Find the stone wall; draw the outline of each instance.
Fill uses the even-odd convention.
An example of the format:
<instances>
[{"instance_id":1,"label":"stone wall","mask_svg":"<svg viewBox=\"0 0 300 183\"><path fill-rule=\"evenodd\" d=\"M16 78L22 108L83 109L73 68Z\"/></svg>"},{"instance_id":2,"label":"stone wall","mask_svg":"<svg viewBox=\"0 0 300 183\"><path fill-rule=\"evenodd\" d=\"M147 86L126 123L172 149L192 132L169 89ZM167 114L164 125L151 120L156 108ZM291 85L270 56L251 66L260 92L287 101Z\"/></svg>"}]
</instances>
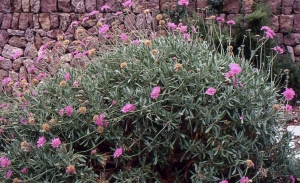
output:
<instances>
[{"instance_id":1,"label":"stone wall","mask_svg":"<svg viewBox=\"0 0 300 183\"><path fill-rule=\"evenodd\" d=\"M70 46L76 40L75 31L71 23L75 21L81 21L91 12L96 10L100 12L83 24L84 29L93 34L98 31L97 23L100 19L103 23L110 24L115 20L115 13L124 9L121 4L124 0L1 0L0 7L0 58L5 58L0 60L0 80L9 76L15 81L21 78L29 78L36 77L37 73L33 74L29 77L28 71L32 66L37 64L38 51L43 44L48 43L52 40L57 40L57 35L63 35L63 39L71 40ZM271 20L273 29L276 31L278 40L281 45L286 45L288 50L291 52L296 60L300 60L300 0L273 0L268 1L274 15ZM169 6L176 5L179 0L132 0L132 4L131 11L136 15L130 14L120 16L117 21L119 28L130 32L133 29L142 30L146 28L143 22L146 22L143 12L147 8L151 10L151 16L155 17L159 11L163 10ZM227 19L233 19L239 15L245 15L252 12L253 4L253 0L227 0L224 6L222 15ZM200 11L207 6L206 0L190 0L189 9ZM17 51L21 54L20 58L14 60L13 56ZM110 6L110 9L102 11L101 8L105 5ZM67 49L67 53L71 51ZM49 68L44 68L47 69L51 72Z\"/></svg>"}]
</instances>

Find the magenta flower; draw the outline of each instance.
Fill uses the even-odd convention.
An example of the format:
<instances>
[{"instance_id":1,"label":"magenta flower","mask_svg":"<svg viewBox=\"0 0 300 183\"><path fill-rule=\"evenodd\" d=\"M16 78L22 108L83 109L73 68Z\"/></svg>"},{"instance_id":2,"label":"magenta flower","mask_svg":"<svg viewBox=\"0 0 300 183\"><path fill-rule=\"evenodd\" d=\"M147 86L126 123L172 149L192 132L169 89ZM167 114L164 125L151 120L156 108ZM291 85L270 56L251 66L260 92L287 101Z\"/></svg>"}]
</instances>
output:
<instances>
[{"instance_id":1,"label":"magenta flower","mask_svg":"<svg viewBox=\"0 0 300 183\"><path fill-rule=\"evenodd\" d=\"M279 46L275 46L277 47L271 48L279 54L282 54L283 53L283 49Z\"/></svg>"},{"instance_id":2,"label":"magenta flower","mask_svg":"<svg viewBox=\"0 0 300 183\"><path fill-rule=\"evenodd\" d=\"M121 148L120 148L116 149L116 151L114 153L114 158L117 158L121 156L122 154L122 150L124 149Z\"/></svg>"},{"instance_id":3,"label":"magenta flower","mask_svg":"<svg viewBox=\"0 0 300 183\"><path fill-rule=\"evenodd\" d=\"M216 90L215 88L211 87L207 89L205 93L212 96L213 95L215 94Z\"/></svg>"},{"instance_id":4,"label":"magenta flower","mask_svg":"<svg viewBox=\"0 0 300 183\"><path fill-rule=\"evenodd\" d=\"M228 183L228 181L227 180L223 180L218 183Z\"/></svg>"},{"instance_id":5,"label":"magenta flower","mask_svg":"<svg viewBox=\"0 0 300 183\"><path fill-rule=\"evenodd\" d=\"M275 33L273 30L270 29L265 32L266 36L267 37L271 39L273 39L276 34Z\"/></svg>"},{"instance_id":6,"label":"magenta flower","mask_svg":"<svg viewBox=\"0 0 300 183\"><path fill-rule=\"evenodd\" d=\"M123 13L119 11L115 13L115 16L117 16Z\"/></svg>"},{"instance_id":7,"label":"magenta flower","mask_svg":"<svg viewBox=\"0 0 300 183\"><path fill-rule=\"evenodd\" d=\"M249 181L248 177L242 177L242 180L241 178L240 183L249 183Z\"/></svg>"},{"instance_id":8,"label":"magenta flower","mask_svg":"<svg viewBox=\"0 0 300 183\"><path fill-rule=\"evenodd\" d=\"M230 78L234 76L235 74L231 71L227 71L229 72L225 73L225 77Z\"/></svg>"},{"instance_id":9,"label":"magenta flower","mask_svg":"<svg viewBox=\"0 0 300 183\"><path fill-rule=\"evenodd\" d=\"M73 83L73 87L78 87L78 81L75 80Z\"/></svg>"},{"instance_id":10,"label":"magenta flower","mask_svg":"<svg viewBox=\"0 0 300 183\"><path fill-rule=\"evenodd\" d=\"M65 115L64 114L64 110L66 109L60 109L59 114L61 116Z\"/></svg>"},{"instance_id":11,"label":"magenta flower","mask_svg":"<svg viewBox=\"0 0 300 183\"><path fill-rule=\"evenodd\" d=\"M66 173L71 174L76 174L76 171L75 166L71 165L69 165L66 169Z\"/></svg>"},{"instance_id":12,"label":"magenta flower","mask_svg":"<svg viewBox=\"0 0 300 183\"><path fill-rule=\"evenodd\" d=\"M20 121L22 124L26 124L27 122L27 120L23 117L21 117Z\"/></svg>"},{"instance_id":13,"label":"magenta flower","mask_svg":"<svg viewBox=\"0 0 300 183\"><path fill-rule=\"evenodd\" d=\"M13 170L8 170L6 174L6 179L10 179L11 176L13 172L11 171Z\"/></svg>"},{"instance_id":14,"label":"magenta flower","mask_svg":"<svg viewBox=\"0 0 300 183\"><path fill-rule=\"evenodd\" d=\"M37 92L36 91L32 91L32 95L35 96L37 96Z\"/></svg>"},{"instance_id":15,"label":"magenta flower","mask_svg":"<svg viewBox=\"0 0 300 183\"><path fill-rule=\"evenodd\" d=\"M65 80L68 81L70 80L70 73L66 73L64 76Z\"/></svg>"},{"instance_id":16,"label":"magenta flower","mask_svg":"<svg viewBox=\"0 0 300 183\"><path fill-rule=\"evenodd\" d=\"M181 26L180 28L180 32L183 33L183 32L187 32L187 26Z\"/></svg>"},{"instance_id":17,"label":"magenta flower","mask_svg":"<svg viewBox=\"0 0 300 183\"><path fill-rule=\"evenodd\" d=\"M157 86L153 88L151 93L150 94L151 98L154 99L158 98L161 90L159 86Z\"/></svg>"},{"instance_id":18,"label":"magenta flower","mask_svg":"<svg viewBox=\"0 0 300 183\"><path fill-rule=\"evenodd\" d=\"M136 108L134 104L127 104L122 108L121 112L125 113L132 112L136 110Z\"/></svg>"},{"instance_id":19,"label":"magenta flower","mask_svg":"<svg viewBox=\"0 0 300 183\"><path fill-rule=\"evenodd\" d=\"M82 21L82 23L83 23L89 19L89 17L84 17Z\"/></svg>"},{"instance_id":20,"label":"magenta flower","mask_svg":"<svg viewBox=\"0 0 300 183\"><path fill-rule=\"evenodd\" d=\"M40 136L37 142L37 147L39 147L43 146L46 142L46 140L44 136L41 137Z\"/></svg>"},{"instance_id":21,"label":"magenta flower","mask_svg":"<svg viewBox=\"0 0 300 183\"><path fill-rule=\"evenodd\" d=\"M39 73L38 77L36 78L39 80L41 80L43 77L47 77L47 74L45 73Z\"/></svg>"},{"instance_id":22,"label":"magenta flower","mask_svg":"<svg viewBox=\"0 0 300 183\"><path fill-rule=\"evenodd\" d=\"M286 111L292 111L292 107L293 106L286 104L284 108L285 108Z\"/></svg>"},{"instance_id":23,"label":"magenta flower","mask_svg":"<svg viewBox=\"0 0 300 183\"><path fill-rule=\"evenodd\" d=\"M286 89L282 94L285 96L286 100L292 100L294 98L295 94L294 90L291 88L286 88Z\"/></svg>"},{"instance_id":24,"label":"magenta flower","mask_svg":"<svg viewBox=\"0 0 300 183\"><path fill-rule=\"evenodd\" d=\"M22 53L18 50L18 52L17 50L13 56L14 59L16 59L20 57Z\"/></svg>"},{"instance_id":25,"label":"magenta flower","mask_svg":"<svg viewBox=\"0 0 300 183\"><path fill-rule=\"evenodd\" d=\"M193 33L197 33L197 31L195 27L193 25L192 28Z\"/></svg>"},{"instance_id":26,"label":"magenta flower","mask_svg":"<svg viewBox=\"0 0 300 183\"><path fill-rule=\"evenodd\" d=\"M121 4L125 7L129 7L128 8L132 6L132 2L133 1L130 0L126 1L123 3Z\"/></svg>"},{"instance_id":27,"label":"magenta flower","mask_svg":"<svg viewBox=\"0 0 300 183\"><path fill-rule=\"evenodd\" d=\"M127 40L128 38L126 34L124 33L122 33L121 36L120 36L123 41Z\"/></svg>"},{"instance_id":28,"label":"magenta flower","mask_svg":"<svg viewBox=\"0 0 300 183\"><path fill-rule=\"evenodd\" d=\"M27 168L25 166L21 171L21 173L26 174L27 172Z\"/></svg>"},{"instance_id":29,"label":"magenta flower","mask_svg":"<svg viewBox=\"0 0 300 183\"><path fill-rule=\"evenodd\" d=\"M60 139L58 138L54 138L51 143L52 147L54 148L58 148L61 143Z\"/></svg>"},{"instance_id":30,"label":"magenta flower","mask_svg":"<svg viewBox=\"0 0 300 183\"><path fill-rule=\"evenodd\" d=\"M177 27L178 26L174 23L168 22L167 24L168 28L171 28L169 29L175 30Z\"/></svg>"},{"instance_id":31,"label":"magenta flower","mask_svg":"<svg viewBox=\"0 0 300 183\"><path fill-rule=\"evenodd\" d=\"M227 21L227 24L230 25L235 25L236 24L235 21L231 20Z\"/></svg>"},{"instance_id":32,"label":"magenta flower","mask_svg":"<svg viewBox=\"0 0 300 183\"><path fill-rule=\"evenodd\" d=\"M35 66L31 66L33 67L28 68L28 72L31 73L32 73L36 70Z\"/></svg>"},{"instance_id":33,"label":"magenta flower","mask_svg":"<svg viewBox=\"0 0 300 183\"><path fill-rule=\"evenodd\" d=\"M7 85L11 80L11 78L9 77L7 77L3 79L2 82L3 85Z\"/></svg>"},{"instance_id":34,"label":"magenta flower","mask_svg":"<svg viewBox=\"0 0 300 183\"><path fill-rule=\"evenodd\" d=\"M189 4L189 0L179 0L178 3L178 5L183 6L188 6Z\"/></svg>"},{"instance_id":35,"label":"magenta flower","mask_svg":"<svg viewBox=\"0 0 300 183\"><path fill-rule=\"evenodd\" d=\"M3 156L1 157L0 158L0 166L3 168L7 168L11 163L7 157Z\"/></svg>"},{"instance_id":36,"label":"magenta flower","mask_svg":"<svg viewBox=\"0 0 300 183\"><path fill-rule=\"evenodd\" d=\"M97 153L97 151L96 150L92 150L91 153L91 155L93 155Z\"/></svg>"},{"instance_id":37,"label":"magenta flower","mask_svg":"<svg viewBox=\"0 0 300 183\"><path fill-rule=\"evenodd\" d=\"M103 7L102 5L101 11L103 11L111 9L110 6L106 5L104 5Z\"/></svg>"},{"instance_id":38,"label":"magenta flower","mask_svg":"<svg viewBox=\"0 0 300 183\"><path fill-rule=\"evenodd\" d=\"M240 64L232 63L230 65L229 63L230 71L234 74L239 74L242 70L242 68L238 65Z\"/></svg>"},{"instance_id":39,"label":"magenta flower","mask_svg":"<svg viewBox=\"0 0 300 183\"><path fill-rule=\"evenodd\" d=\"M225 22L224 18L222 17L217 17L216 20L217 21L222 23Z\"/></svg>"},{"instance_id":40,"label":"magenta flower","mask_svg":"<svg viewBox=\"0 0 300 183\"><path fill-rule=\"evenodd\" d=\"M104 34L109 30L109 26L105 24L103 25L102 26L99 30L99 34Z\"/></svg>"},{"instance_id":41,"label":"magenta flower","mask_svg":"<svg viewBox=\"0 0 300 183\"><path fill-rule=\"evenodd\" d=\"M265 30L266 31L271 29L267 26L261 26L263 27L259 30Z\"/></svg>"},{"instance_id":42,"label":"magenta flower","mask_svg":"<svg viewBox=\"0 0 300 183\"><path fill-rule=\"evenodd\" d=\"M105 121L104 117L105 119L105 114L100 114L98 118L96 119L95 124L99 126L103 126L107 127L108 126L108 122L106 121Z\"/></svg>"},{"instance_id":43,"label":"magenta flower","mask_svg":"<svg viewBox=\"0 0 300 183\"><path fill-rule=\"evenodd\" d=\"M117 105L117 101L115 100L113 100L112 103L112 105Z\"/></svg>"},{"instance_id":44,"label":"magenta flower","mask_svg":"<svg viewBox=\"0 0 300 183\"><path fill-rule=\"evenodd\" d=\"M183 38L186 39L188 39L189 41L190 37L190 34L189 33L185 33L184 35L183 33Z\"/></svg>"},{"instance_id":45,"label":"magenta flower","mask_svg":"<svg viewBox=\"0 0 300 183\"><path fill-rule=\"evenodd\" d=\"M132 41L132 44L137 45L141 42L137 39L136 39Z\"/></svg>"},{"instance_id":46,"label":"magenta flower","mask_svg":"<svg viewBox=\"0 0 300 183\"><path fill-rule=\"evenodd\" d=\"M295 183L295 177L294 179L293 175L290 175L290 183Z\"/></svg>"},{"instance_id":47,"label":"magenta flower","mask_svg":"<svg viewBox=\"0 0 300 183\"><path fill-rule=\"evenodd\" d=\"M70 117L72 115L73 109L71 106L67 106L65 109L66 113L66 115Z\"/></svg>"},{"instance_id":48,"label":"magenta flower","mask_svg":"<svg viewBox=\"0 0 300 183\"><path fill-rule=\"evenodd\" d=\"M93 11L89 13L89 17L90 16L94 15L100 12L98 11Z\"/></svg>"}]
</instances>

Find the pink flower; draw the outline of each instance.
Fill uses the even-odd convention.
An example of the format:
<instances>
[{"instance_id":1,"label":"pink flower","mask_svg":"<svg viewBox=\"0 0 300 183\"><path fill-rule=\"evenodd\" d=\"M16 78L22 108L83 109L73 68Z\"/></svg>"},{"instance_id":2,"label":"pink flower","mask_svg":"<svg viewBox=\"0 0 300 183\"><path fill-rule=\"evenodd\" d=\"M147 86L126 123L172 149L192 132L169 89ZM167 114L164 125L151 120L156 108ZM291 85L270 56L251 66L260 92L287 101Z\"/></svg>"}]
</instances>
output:
<instances>
[{"instance_id":1,"label":"pink flower","mask_svg":"<svg viewBox=\"0 0 300 183\"><path fill-rule=\"evenodd\" d=\"M66 115L70 117L72 115L73 109L71 106L67 106L65 109L66 113Z\"/></svg>"},{"instance_id":2,"label":"pink flower","mask_svg":"<svg viewBox=\"0 0 300 183\"><path fill-rule=\"evenodd\" d=\"M266 36L267 37L271 39L273 39L276 34L275 33L273 30L270 29L265 32Z\"/></svg>"},{"instance_id":3,"label":"pink flower","mask_svg":"<svg viewBox=\"0 0 300 183\"><path fill-rule=\"evenodd\" d=\"M38 63L43 59L45 55L43 53L39 55L38 56L36 62L37 63Z\"/></svg>"},{"instance_id":4,"label":"pink flower","mask_svg":"<svg viewBox=\"0 0 300 183\"><path fill-rule=\"evenodd\" d=\"M267 26L261 26L263 27L259 30L264 30L267 31L271 29Z\"/></svg>"},{"instance_id":5,"label":"pink flower","mask_svg":"<svg viewBox=\"0 0 300 183\"><path fill-rule=\"evenodd\" d=\"M21 117L20 121L22 124L26 124L27 122L27 120L23 117Z\"/></svg>"},{"instance_id":6,"label":"pink flower","mask_svg":"<svg viewBox=\"0 0 300 183\"><path fill-rule=\"evenodd\" d=\"M32 95L35 96L37 96L37 92L36 91L32 91Z\"/></svg>"},{"instance_id":7,"label":"pink flower","mask_svg":"<svg viewBox=\"0 0 300 183\"><path fill-rule=\"evenodd\" d=\"M83 23L89 19L89 17L84 17L82 21L82 23Z\"/></svg>"},{"instance_id":8,"label":"pink flower","mask_svg":"<svg viewBox=\"0 0 300 183\"><path fill-rule=\"evenodd\" d=\"M107 127L108 123L109 122L105 121L104 117L105 119L105 114L100 114L100 116L96 119L95 124L99 126L103 126Z\"/></svg>"},{"instance_id":9,"label":"pink flower","mask_svg":"<svg viewBox=\"0 0 300 183\"><path fill-rule=\"evenodd\" d=\"M192 28L193 33L197 33L197 31L195 27L193 25Z\"/></svg>"},{"instance_id":10,"label":"pink flower","mask_svg":"<svg viewBox=\"0 0 300 183\"><path fill-rule=\"evenodd\" d=\"M33 67L28 68L28 72L31 73L32 73L36 70L35 66L31 66Z\"/></svg>"},{"instance_id":11,"label":"pink flower","mask_svg":"<svg viewBox=\"0 0 300 183\"><path fill-rule=\"evenodd\" d=\"M222 181L218 183L228 183L228 181L226 180L222 180Z\"/></svg>"},{"instance_id":12,"label":"pink flower","mask_svg":"<svg viewBox=\"0 0 300 183\"><path fill-rule=\"evenodd\" d=\"M282 54L283 53L283 49L279 46L275 46L277 47L271 48L279 54Z\"/></svg>"},{"instance_id":13,"label":"pink flower","mask_svg":"<svg viewBox=\"0 0 300 183\"><path fill-rule=\"evenodd\" d=\"M59 114L61 116L65 115L64 114L64 110L66 109L60 109Z\"/></svg>"},{"instance_id":14,"label":"pink flower","mask_svg":"<svg viewBox=\"0 0 300 183\"><path fill-rule=\"evenodd\" d=\"M241 120L245 119L244 118L244 116L243 115L238 118Z\"/></svg>"},{"instance_id":15,"label":"pink flower","mask_svg":"<svg viewBox=\"0 0 300 183\"><path fill-rule=\"evenodd\" d=\"M61 143L60 139L58 138L54 138L51 143L52 147L54 148L58 148Z\"/></svg>"},{"instance_id":16,"label":"pink flower","mask_svg":"<svg viewBox=\"0 0 300 183\"><path fill-rule=\"evenodd\" d=\"M126 1L123 3L121 4L125 7L129 7L128 8L132 6L132 2L133 1L130 0Z\"/></svg>"},{"instance_id":17,"label":"pink flower","mask_svg":"<svg viewBox=\"0 0 300 183\"><path fill-rule=\"evenodd\" d=\"M0 56L0 61L3 61L4 59L5 58Z\"/></svg>"},{"instance_id":18,"label":"pink flower","mask_svg":"<svg viewBox=\"0 0 300 183\"><path fill-rule=\"evenodd\" d=\"M136 110L136 108L134 104L125 104L127 105L123 106L122 110L120 111L124 113L132 112Z\"/></svg>"},{"instance_id":19,"label":"pink flower","mask_svg":"<svg viewBox=\"0 0 300 183\"><path fill-rule=\"evenodd\" d=\"M3 168L7 168L11 163L7 157L3 156L0 158L0 166Z\"/></svg>"},{"instance_id":20,"label":"pink flower","mask_svg":"<svg viewBox=\"0 0 300 183\"><path fill-rule=\"evenodd\" d=\"M36 78L39 80L41 80L43 77L47 77L47 74L45 73L39 73L38 77Z\"/></svg>"},{"instance_id":21,"label":"pink flower","mask_svg":"<svg viewBox=\"0 0 300 183\"><path fill-rule=\"evenodd\" d=\"M78 87L78 81L75 80L73 83L73 87Z\"/></svg>"},{"instance_id":22,"label":"pink flower","mask_svg":"<svg viewBox=\"0 0 300 183\"><path fill-rule=\"evenodd\" d=\"M15 59L19 58L22 54L19 50L18 51L17 50L13 56L14 60Z\"/></svg>"},{"instance_id":23,"label":"pink flower","mask_svg":"<svg viewBox=\"0 0 300 183\"><path fill-rule=\"evenodd\" d=\"M132 44L137 45L138 45L140 41L137 39L136 39L132 41Z\"/></svg>"},{"instance_id":24,"label":"pink flower","mask_svg":"<svg viewBox=\"0 0 300 183\"><path fill-rule=\"evenodd\" d=\"M188 39L190 39L190 34L189 33L185 33L184 35L183 33L183 38Z\"/></svg>"},{"instance_id":25,"label":"pink flower","mask_svg":"<svg viewBox=\"0 0 300 183\"><path fill-rule=\"evenodd\" d=\"M183 33L183 32L187 32L187 26L181 26L180 28L180 32Z\"/></svg>"},{"instance_id":26,"label":"pink flower","mask_svg":"<svg viewBox=\"0 0 300 183\"><path fill-rule=\"evenodd\" d=\"M116 151L114 153L114 158L117 158L121 156L122 154L122 150L124 149L121 148L120 148L116 149Z\"/></svg>"},{"instance_id":27,"label":"pink flower","mask_svg":"<svg viewBox=\"0 0 300 183\"><path fill-rule=\"evenodd\" d=\"M92 150L91 153L91 155L93 155L97 153L97 151L96 150Z\"/></svg>"},{"instance_id":28,"label":"pink flower","mask_svg":"<svg viewBox=\"0 0 300 183\"><path fill-rule=\"evenodd\" d=\"M70 80L70 73L66 73L64 76L65 80L68 81Z\"/></svg>"},{"instance_id":29,"label":"pink flower","mask_svg":"<svg viewBox=\"0 0 300 183\"><path fill-rule=\"evenodd\" d=\"M153 88L151 94L150 95L152 99L154 99L158 98L161 90L159 86L157 86Z\"/></svg>"},{"instance_id":30,"label":"pink flower","mask_svg":"<svg viewBox=\"0 0 300 183\"><path fill-rule=\"evenodd\" d=\"M167 26L173 30L177 28L177 25L174 23L169 22L168 21Z\"/></svg>"},{"instance_id":31,"label":"pink flower","mask_svg":"<svg viewBox=\"0 0 300 183\"><path fill-rule=\"evenodd\" d=\"M239 74L242 70L242 68L238 65L240 64L232 63L230 65L229 63L230 71L234 74Z\"/></svg>"},{"instance_id":32,"label":"pink flower","mask_svg":"<svg viewBox=\"0 0 300 183\"><path fill-rule=\"evenodd\" d=\"M292 100L294 98L295 94L294 90L291 88L286 88L286 89L282 94L285 96L286 100Z\"/></svg>"},{"instance_id":33,"label":"pink flower","mask_svg":"<svg viewBox=\"0 0 300 183\"><path fill-rule=\"evenodd\" d=\"M119 11L115 13L115 16L117 16L123 13Z\"/></svg>"},{"instance_id":34,"label":"pink flower","mask_svg":"<svg viewBox=\"0 0 300 183\"><path fill-rule=\"evenodd\" d=\"M285 108L286 111L292 111L292 107L293 106L286 104L284 108Z\"/></svg>"},{"instance_id":35,"label":"pink flower","mask_svg":"<svg viewBox=\"0 0 300 183\"><path fill-rule=\"evenodd\" d=\"M236 24L235 21L231 20L227 21L227 24L230 25L235 25Z\"/></svg>"},{"instance_id":36,"label":"pink flower","mask_svg":"<svg viewBox=\"0 0 300 183\"><path fill-rule=\"evenodd\" d=\"M231 71L227 71L229 72L225 73L225 77L230 78L234 76L235 74Z\"/></svg>"},{"instance_id":37,"label":"pink flower","mask_svg":"<svg viewBox=\"0 0 300 183\"><path fill-rule=\"evenodd\" d=\"M178 5L183 6L188 6L189 4L189 0L179 0L178 3Z\"/></svg>"},{"instance_id":38,"label":"pink flower","mask_svg":"<svg viewBox=\"0 0 300 183\"><path fill-rule=\"evenodd\" d=\"M223 23L225 21L223 17L218 17L217 16L216 21Z\"/></svg>"},{"instance_id":39,"label":"pink flower","mask_svg":"<svg viewBox=\"0 0 300 183\"><path fill-rule=\"evenodd\" d=\"M291 182L289 183L295 183L295 179L292 174L291 176L290 174L290 180Z\"/></svg>"},{"instance_id":40,"label":"pink flower","mask_svg":"<svg viewBox=\"0 0 300 183\"><path fill-rule=\"evenodd\" d=\"M2 82L3 85L7 85L11 80L11 78L9 77L7 77L3 79Z\"/></svg>"},{"instance_id":41,"label":"pink flower","mask_svg":"<svg viewBox=\"0 0 300 183\"><path fill-rule=\"evenodd\" d=\"M99 30L99 34L104 34L109 30L109 26L105 24L103 25L102 26Z\"/></svg>"},{"instance_id":42,"label":"pink flower","mask_svg":"<svg viewBox=\"0 0 300 183\"><path fill-rule=\"evenodd\" d=\"M21 171L21 173L26 174L27 172L27 168L25 166Z\"/></svg>"},{"instance_id":43,"label":"pink flower","mask_svg":"<svg viewBox=\"0 0 300 183\"><path fill-rule=\"evenodd\" d=\"M241 178L240 183L249 183L249 181L248 177L242 177L242 180Z\"/></svg>"},{"instance_id":44,"label":"pink flower","mask_svg":"<svg viewBox=\"0 0 300 183\"><path fill-rule=\"evenodd\" d=\"M103 11L111 9L110 6L106 5L104 5L103 7L102 5L101 11Z\"/></svg>"},{"instance_id":45,"label":"pink flower","mask_svg":"<svg viewBox=\"0 0 300 183\"><path fill-rule=\"evenodd\" d=\"M37 142L37 147L39 147L43 146L46 142L46 140L44 136L41 137L40 136Z\"/></svg>"},{"instance_id":46,"label":"pink flower","mask_svg":"<svg viewBox=\"0 0 300 183\"><path fill-rule=\"evenodd\" d=\"M113 100L112 103L112 105L117 105L117 101L115 100Z\"/></svg>"},{"instance_id":47,"label":"pink flower","mask_svg":"<svg viewBox=\"0 0 300 183\"><path fill-rule=\"evenodd\" d=\"M66 173L71 174L76 174L76 170L74 165L69 165L66 169Z\"/></svg>"},{"instance_id":48,"label":"pink flower","mask_svg":"<svg viewBox=\"0 0 300 183\"><path fill-rule=\"evenodd\" d=\"M122 33L121 36L120 36L123 41L126 41L124 40L128 39L127 35L124 33Z\"/></svg>"},{"instance_id":49,"label":"pink flower","mask_svg":"<svg viewBox=\"0 0 300 183\"><path fill-rule=\"evenodd\" d=\"M216 90L215 88L211 87L207 89L205 93L212 96L213 95L215 94Z\"/></svg>"},{"instance_id":50,"label":"pink flower","mask_svg":"<svg viewBox=\"0 0 300 183\"><path fill-rule=\"evenodd\" d=\"M12 174L12 170L8 170L6 174L6 179L10 179L10 178Z\"/></svg>"},{"instance_id":51,"label":"pink flower","mask_svg":"<svg viewBox=\"0 0 300 183\"><path fill-rule=\"evenodd\" d=\"M89 13L89 17L90 16L94 15L100 12L98 11L93 11Z\"/></svg>"}]
</instances>

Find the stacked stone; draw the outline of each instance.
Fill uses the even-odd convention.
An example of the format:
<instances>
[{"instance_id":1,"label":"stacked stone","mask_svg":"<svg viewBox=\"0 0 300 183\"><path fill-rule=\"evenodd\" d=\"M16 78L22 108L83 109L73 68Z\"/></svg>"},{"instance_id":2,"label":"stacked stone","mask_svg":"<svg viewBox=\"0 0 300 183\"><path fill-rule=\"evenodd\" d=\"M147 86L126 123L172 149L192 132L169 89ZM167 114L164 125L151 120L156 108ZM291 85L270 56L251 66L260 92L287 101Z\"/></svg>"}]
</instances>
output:
<instances>
[{"instance_id":1,"label":"stacked stone","mask_svg":"<svg viewBox=\"0 0 300 183\"><path fill-rule=\"evenodd\" d=\"M43 44L48 43L52 40L56 40L58 35L63 35L64 39L71 41L70 45L76 41L75 30L70 26L73 21L81 21L89 13L96 10L100 11L96 16L96 21L88 20L83 26L88 31L96 37L95 33L97 29L96 25L98 20L102 18L104 19L103 23L110 24L114 19L114 14L118 11L122 11L122 7L120 3L125 0L1 0L0 7L0 81L9 76L16 82L21 78L29 79L35 77L38 73L28 75L28 69L34 65L40 67L36 62L38 55L38 51ZM124 15L120 16L119 20L119 28L129 31L134 30L143 30L147 28L147 21L143 11L146 9L151 9L152 17L156 17L158 12L169 6L176 5L179 0L132 0L132 11L136 16L132 14ZM206 7L206 0L199 0L190 2L189 9L195 10L199 10ZM72 59L68 53L73 49L67 49L62 58ZM102 13L101 9L103 5L107 5L111 8ZM16 52L21 53L21 57L17 59L12 58ZM50 56L46 63L52 63ZM50 68L45 68L50 72Z\"/></svg>"}]
</instances>

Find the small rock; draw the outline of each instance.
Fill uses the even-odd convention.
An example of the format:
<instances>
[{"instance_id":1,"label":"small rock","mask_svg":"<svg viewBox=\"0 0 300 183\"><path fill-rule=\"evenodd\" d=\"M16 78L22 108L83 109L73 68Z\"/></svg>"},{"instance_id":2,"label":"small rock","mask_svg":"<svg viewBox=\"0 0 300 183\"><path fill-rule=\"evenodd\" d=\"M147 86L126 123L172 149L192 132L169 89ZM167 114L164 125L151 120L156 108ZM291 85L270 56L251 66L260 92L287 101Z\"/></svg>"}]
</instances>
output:
<instances>
[{"instance_id":1,"label":"small rock","mask_svg":"<svg viewBox=\"0 0 300 183\"><path fill-rule=\"evenodd\" d=\"M64 12L70 12L71 11L70 7L71 9L71 0L58 0L58 10ZM104 0L100 0L102 1Z\"/></svg>"},{"instance_id":2,"label":"small rock","mask_svg":"<svg viewBox=\"0 0 300 183\"><path fill-rule=\"evenodd\" d=\"M13 36L24 36L24 33L26 32L19 30L8 29L7 31L8 35Z\"/></svg>"},{"instance_id":3,"label":"small rock","mask_svg":"<svg viewBox=\"0 0 300 183\"><path fill-rule=\"evenodd\" d=\"M9 35L7 31L5 30L0 30L0 47L2 47L7 43L9 39Z\"/></svg>"},{"instance_id":4,"label":"small rock","mask_svg":"<svg viewBox=\"0 0 300 183\"><path fill-rule=\"evenodd\" d=\"M50 14L48 13L40 13L39 16L39 21L43 30L48 31L50 30Z\"/></svg>"},{"instance_id":5,"label":"small rock","mask_svg":"<svg viewBox=\"0 0 300 183\"><path fill-rule=\"evenodd\" d=\"M23 53L23 50L19 48L11 46L7 44L6 44L3 49L2 54L4 57L11 59L13 59L13 55L18 52L20 52L22 57Z\"/></svg>"},{"instance_id":6,"label":"small rock","mask_svg":"<svg viewBox=\"0 0 300 183\"><path fill-rule=\"evenodd\" d=\"M30 0L31 10L33 13L39 13L40 9L40 0Z\"/></svg>"},{"instance_id":7,"label":"small rock","mask_svg":"<svg viewBox=\"0 0 300 183\"><path fill-rule=\"evenodd\" d=\"M11 26L12 18L12 14L4 14L3 17L2 26L1 24L1 29L4 29L5 30L10 28Z\"/></svg>"},{"instance_id":8,"label":"small rock","mask_svg":"<svg viewBox=\"0 0 300 183\"><path fill-rule=\"evenodd\" d=\"M13 70L17 72L17 70L18 72L20 68L23 63L24 58L23 60L23 58L19 58L15 60L14 60L12 64Z\"/></svg>"},{"instance_id":9,"label":"small rock","mask_svg":"<svg viewBox=\"0 0 300 183\"><path fill-rule=\"evenodd\" d=\"M26 44L27 43L25 38L23 37L14 36L10 38L8 43L12 46L20 48L25 48Z\"/></svg>"},{"instance_id":10,"label":"small rock","mask_svg":"<svg viewBox=\"0 0 300 183\"><path fill-rule=\"evenodd\" d=\"M41 0L41 12L56 12L57 10L57 0Z\"/></svg>"},{"instance_id":11,"label":"small rock","mask_svg":"<svg viewBox=\"0 0 300 183\"><path fill-rule=\"evenodd\" d=\"M32 42L28 42L25 49L24 54L25 57L29 59L33 59L33 58L37 57L37 49L33 43Z\"/></svg>"},{"instance_id":12,"label":"small rock","mask_svg":"<svg viewBox=\"0 0 300 183\"><path fill-rule=\"evenodd\" d=\"M30 12L30 0L22 0L22 6L23 12Z\"/></svg>"},{"instance_id":13,"label":"small rock","mask_svg":"<svg viewBox=\"0 0 300 183\"><path fill-rule=\"evenodd\" d=\"M71 4L74 8L75 12L80 13L84 13L85 11L85 7L84 0L71 0Z\"/></svg>"}]
</instances>

